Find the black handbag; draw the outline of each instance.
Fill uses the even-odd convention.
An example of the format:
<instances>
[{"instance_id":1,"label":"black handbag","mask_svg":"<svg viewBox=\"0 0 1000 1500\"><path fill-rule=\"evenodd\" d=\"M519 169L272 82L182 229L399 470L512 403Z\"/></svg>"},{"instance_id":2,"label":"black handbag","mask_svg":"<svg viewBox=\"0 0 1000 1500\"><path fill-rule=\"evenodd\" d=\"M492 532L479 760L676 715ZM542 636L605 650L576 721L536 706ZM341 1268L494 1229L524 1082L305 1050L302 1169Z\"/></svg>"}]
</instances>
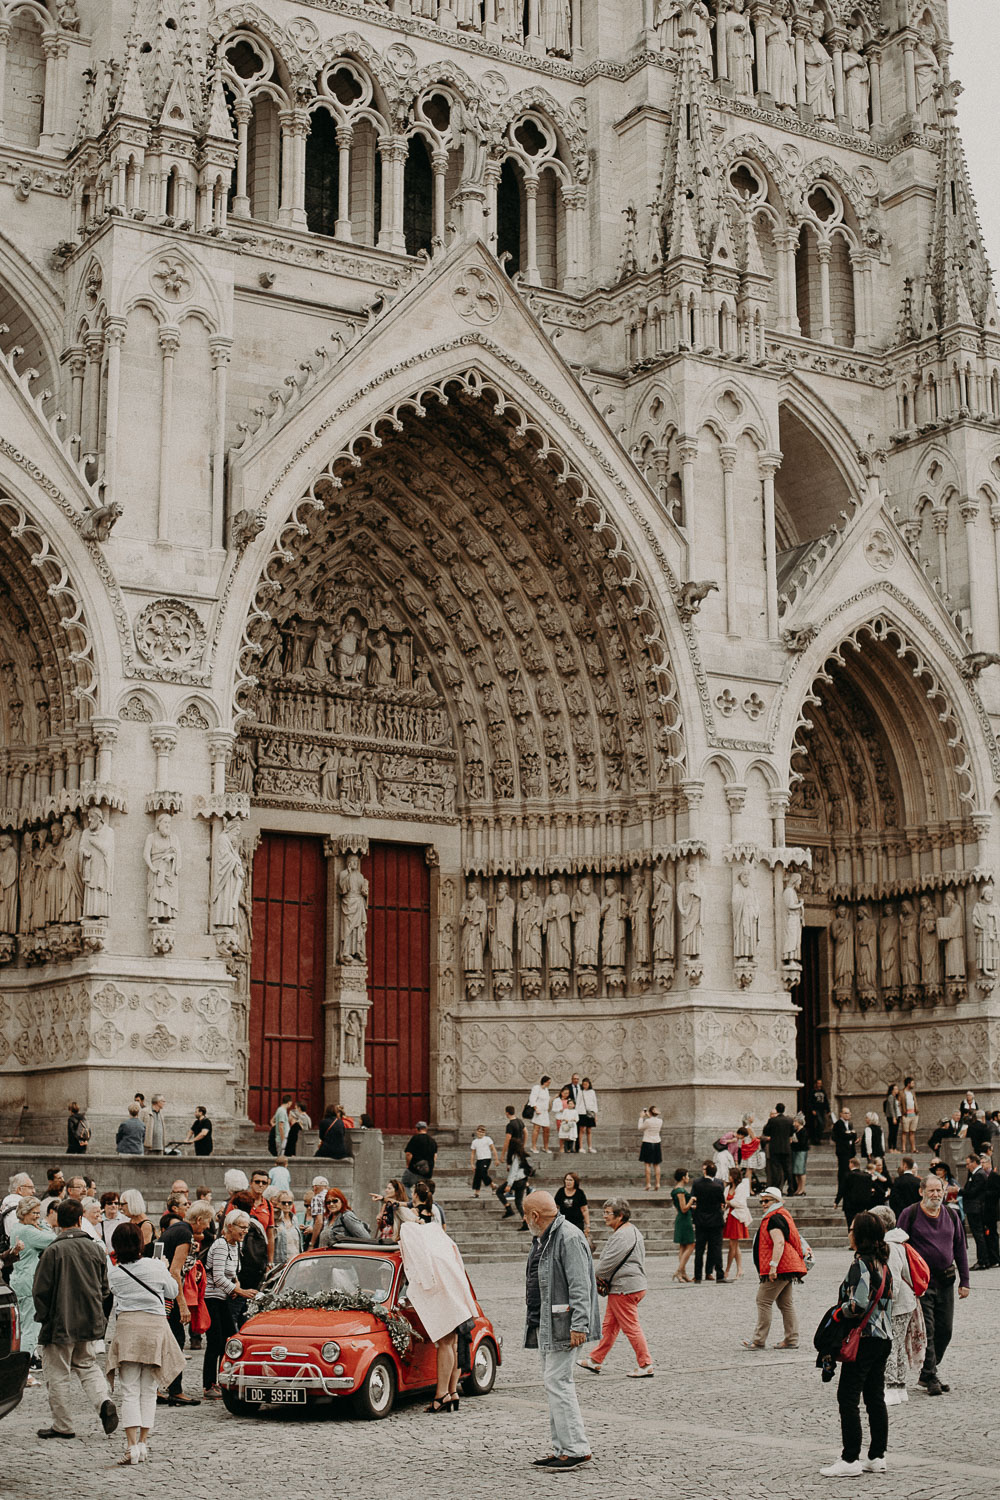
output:
<instances>
[{"instance_id":1,"label":"black handbag","mask_svg":"<svg viewBox=\"0 0 1000 1500\"><path fill-rule=\"evenodd\" d=\"M623 1258L608 1276L599 1276L595 1279L599 1296L606 1296L610 1294L614 1278L635 1252L638 1246L638 1231L634 1230L635 1238L632 1246Z\"/></svg>"},{"instance_id":2,"label":"black handbag","mask_svg":"<svg viewBox=\"0 0 1000 1500\"><path fill-rule=\"evenodd\" d=\"M522 1108L521 1115L523 1119L530 1121L535 1117L535 1108L530 1103L526 1103Z\"/></svg>"}]
</instances>

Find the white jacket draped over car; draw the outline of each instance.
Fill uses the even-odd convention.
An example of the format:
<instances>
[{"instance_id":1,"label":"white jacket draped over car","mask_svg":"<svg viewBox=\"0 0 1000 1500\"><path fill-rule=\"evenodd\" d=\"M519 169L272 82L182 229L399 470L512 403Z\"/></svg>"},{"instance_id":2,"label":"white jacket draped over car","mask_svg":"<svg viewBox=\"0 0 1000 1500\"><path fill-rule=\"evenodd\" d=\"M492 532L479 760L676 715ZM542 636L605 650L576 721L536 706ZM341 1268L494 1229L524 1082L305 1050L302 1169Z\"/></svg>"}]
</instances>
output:
<instances>
[{"instance_id":1,"label":"white jacket draped over car","mask_svg":"<svg viewBox=\"0 0 1000 1500\"><path fill-rule=\"evenodd\" d=\"M408 1297L429 1338L435 1342L452 1332L464 1321L479 1316L458 1246L437 1223L402 1223L399 1233L399 1244L408 1285Z\"/></svg>"}]
</instances>

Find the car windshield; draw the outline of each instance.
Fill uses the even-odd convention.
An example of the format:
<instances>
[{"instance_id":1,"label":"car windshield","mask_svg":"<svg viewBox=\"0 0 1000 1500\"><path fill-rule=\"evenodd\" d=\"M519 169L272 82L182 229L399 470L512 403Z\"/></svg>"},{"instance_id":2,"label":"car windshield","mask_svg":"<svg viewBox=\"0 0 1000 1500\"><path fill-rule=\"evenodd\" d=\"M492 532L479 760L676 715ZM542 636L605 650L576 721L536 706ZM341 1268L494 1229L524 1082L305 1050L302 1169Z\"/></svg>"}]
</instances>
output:
<instances>
[{"instance_id":1,"label":"car windshield","mask_svg":"<svg viewBox=\"0 0 1000 1500\"><path fill-rule=\"evenodd\" d=\"M313 1295L326 1292L339 1291L351 1294L362 1292L380 1301L388 1300L395 1268L391 1261L373 1256L359 1256L335 1252L301 1258L290 1264L281 1283L281 1291L299 1291Z\"/></svg>"}]
</instances>

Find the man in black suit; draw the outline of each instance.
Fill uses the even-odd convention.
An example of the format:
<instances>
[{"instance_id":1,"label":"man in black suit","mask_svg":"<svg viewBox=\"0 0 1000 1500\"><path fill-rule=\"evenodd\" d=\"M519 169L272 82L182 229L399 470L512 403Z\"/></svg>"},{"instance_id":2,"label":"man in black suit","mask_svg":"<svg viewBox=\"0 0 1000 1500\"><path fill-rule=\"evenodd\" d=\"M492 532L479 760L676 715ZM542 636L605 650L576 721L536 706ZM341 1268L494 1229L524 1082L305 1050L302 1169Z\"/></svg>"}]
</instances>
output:
<instances>
[{"instance_id":1,"label":"man in black suit","mask_svg":"<svg viewBox=\"0 0 1000 1500\"><path fill-rule=\"evenodd\" d=\"M991 1142L991 1132L985 1116L985 1112L980 1110L971 1117L966 1117L967 1121L966 1136L970 1149L978 1155L982 1154L985 1148Z\"/></svg>"},{"instance_id":2,"label":"man in black suit","mask_svg":"<svg viewBox=\"0 0 1000 1500\"><path fill-rule=\"evenodd\" d=\"M936 1153L941 1142L946 1139L955 1139L964 1137L966 1133L966 1127L959 1110L956 1108L949 1119L940 1123L929 1139L928 1144L931 1151Z\"/></svg>"},{"instance_id":3,"label":"man in black suit","mask_svg":"<svg viewBox=\"0 0 1000 1500\"><path fill-rule=\"evenodd\" d=\"M853 1157L848 1164L848 1169L838 1193L838 1201L842 1202L846 1223L849 1230L856 1215L871 1208L876 1197L871 1177L867 1171L862 1171L860 1160Z\"/></svg>"},{"instance_id":4,"label":"man in black suit","mask_svg":"<svg viewBox=\"0 0 1000 1500\"><path fill-rule=\"evenodd\" d=\"M888 1202L897 1219L904 1208L919 1201L921 1180L917 1172L914 1157L904 1155L901 1159L900 1169L889 1190Z\"/></svg>"},{"instance_id":5,"label":"man in black suit","mask_svg":"<svg viewBox=\"0 0 1000 1500\"><path fill-rule=\"evenodd\" d=\"M775 1105L775 1113L766 1123L761 1133L768 1151L767 1185L794 1191L795 1186L791 1172L791 1141L795 1131L794 1122L787 1117L784 1104L780 1102Z\"/></svg>"},{"instance_id":6,"label":"man in black suit","mask_svg":"<svg viewBox=\"0 0 1000 1500\"><path fill-rule=\"evenodd\" d=\"M821 1077L817 1079L808 1097L807 1114L807 1124L810 1141L813 1146L819 1145L822 1141L826 1126L826 1118L829 1108L828 1098Z\"/></svg>"},{"instance_id":7,"label":"man in black suit","mask_svg":"<svg viewBox=\"0 0 1000 1500\"><path fill-rule=\"evenodd\" d=\"M1000 1173L990 1157L984 1168L987 1176L986 1189L984 1197L984 1226L989 1252L989 1262L992 1268L1000 1266L1000 1241L998 1235L1000 1216Z\"/></svg>"},{"instance_id":8,"label":"man in black suit","mask_svg":"<svg viewBox=\"0 0 1000 1500\"><path fill-rule=\"evenodd\" d=\"M724 1212L725 1187L717 1178L717 1167L713 1160L703 1162L703 1175L692 1187L692 1214L695 1231L695 1256L694 1283L700 1283L707 1251L707 1264L705 1268L705 1281L725 1282L722 1260L722 1238L725 1221Z\"/></svg>"},{"instance_id":9,"label":"man in black suit","mask_svg":"<svg viewBox=\"0 0 1000 1500\"><path fill-rule=\"evenodd\" d=\"M836 1152L838 1173L837 1194L835 1205L839 1204L842 1195L843 1183L849 1169L849 1164L856 1152L857 1136L851 1124L851 1110L844 1105L839 1112L839 1116L832 1129L832 1138Z\"/></svg>"},{"instance_id":10,"label":"man in black suit","mask_svg":"<svg viewBox=\"0 0 1000 1500\"><path fill-rule=\"evenodd\" d=\"M988 1174L978 1156L970 1151L966 1159L967 1175L962 1194L963 1209L976 1245L977 1257L972 1269L979 1270L989 1269L990 1252L985 1231L985 1215Z\"/></svg>"}]
</instances>

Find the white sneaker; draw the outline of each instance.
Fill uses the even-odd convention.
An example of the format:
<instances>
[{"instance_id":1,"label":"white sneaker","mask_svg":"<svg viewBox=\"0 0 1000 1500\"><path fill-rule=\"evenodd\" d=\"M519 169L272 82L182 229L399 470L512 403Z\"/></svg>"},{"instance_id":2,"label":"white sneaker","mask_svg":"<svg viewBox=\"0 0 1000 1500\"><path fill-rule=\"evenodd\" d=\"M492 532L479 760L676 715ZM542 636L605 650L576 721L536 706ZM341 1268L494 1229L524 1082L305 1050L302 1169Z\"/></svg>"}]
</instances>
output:
<instances>
[{"instance_id":1,"label":"white sneaker","mask_svg":"<svg viewBox=\"0 0 1000 1500\"><path fill-rule=\"evenodd\" d=\"M597 1154L597 1148L588 1147L589 1154Z\"/></svg>"},{"instance_id":2,"label":"white sneaker","mask_svg":"<svg viewBox=\"0 0 1000 1500\"><path fill-rule=\"evenodd\" d=\"M824 1477L858 1477L864 1472L860 1459L853 1462L847 1462L839 1458L831 1464L822 1468L819 1472Z\"/></svg>"},{"instance_id":3,"label":"white sneaker","mask_svg":"<svg viewBox=\"0 0 1000 1500\"><path fill-rule=\"evenodd\" d=\"M886 1473L887 1469L886 1458L867 1459L862 1460L862 1468L864 1472L869 1473L882 1474Z\"/></svg>"},{"instance_id":4,"label":"white sneaker","mask_svg":"<svg viewBox=\"0 0 1000 1500\"><path fill-rule=\"evenodd\" d=\"M887 1407L902 1404L908 1401L908 1393L904 1387L888 1387L885 1392L885 1403Z\"/></svg>"}]
</instances>

